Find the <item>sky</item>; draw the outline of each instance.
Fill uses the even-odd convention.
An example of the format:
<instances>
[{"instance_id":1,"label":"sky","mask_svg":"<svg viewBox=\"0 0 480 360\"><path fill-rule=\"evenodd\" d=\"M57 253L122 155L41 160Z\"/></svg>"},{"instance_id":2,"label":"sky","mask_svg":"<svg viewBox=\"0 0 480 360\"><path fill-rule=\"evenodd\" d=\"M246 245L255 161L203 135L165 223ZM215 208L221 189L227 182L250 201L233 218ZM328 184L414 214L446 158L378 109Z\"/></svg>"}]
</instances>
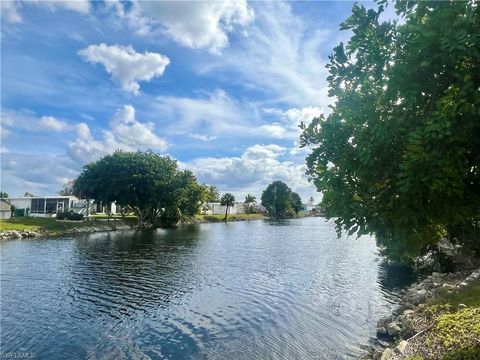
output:
<instances>
[{"instance_id":1,"label":"sky","mask_svg":"<svg viewBox=\"0 0 480 360\"><path fill-rule=\"evenodd\" d=\"M23 195L27 191L36 195L52 195L59 191L63 183L78 176L84 165L118 149L133 151L149 149L175 157L181 166L193 170L199 181L218 186L221 192L232 192L239 200L250 192L259 198L263 189L274 180L283 180L306 201L311 196L319 200L320 196L305 174L305 160L308 150L299 148L299 124L328 111L333 99L328 97L326 64L334 46L347 41L351 34L339 30L339 24L349 16L353 3L345 1L297 2L248 2L243 0L228 2L142 1L1 1L1 189L11 196ZM374 7L373 3L363 3L367 7Z\"/></svg>"}]
</instances>

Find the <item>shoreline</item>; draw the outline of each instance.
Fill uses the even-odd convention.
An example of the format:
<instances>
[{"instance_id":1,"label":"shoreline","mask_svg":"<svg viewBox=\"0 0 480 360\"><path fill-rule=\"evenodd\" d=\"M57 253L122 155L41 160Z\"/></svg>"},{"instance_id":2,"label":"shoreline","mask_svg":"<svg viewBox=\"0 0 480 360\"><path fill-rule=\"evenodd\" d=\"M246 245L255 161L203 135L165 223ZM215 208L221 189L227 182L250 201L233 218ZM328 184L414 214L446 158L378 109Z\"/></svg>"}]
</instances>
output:
<instances>
[{"instance_id":1,"label":"shoreline","mask_svg":"<svg viewBox=\"0 0 480 360\"><path fill-rule=\"evenodd\" d=\"M31 239L39 239L51 236L56 237L67 235L95 233L102 232L123 231L127 230L146 229L140 227L135 223L130 222L120 218L111 218L108 222L106 218L82 221L58 220L54 218L49 218L43 222L51 222L51 225L63 226L66 228L59 230L55 230L41 227L32 229L32 225L26 225L23 227L19 224L19 229L0 229L0 240ZM227 220L223 220L223 215L219 217L209 215L196 218L189 222L181 222L175 226L200 224L205 223L212 223L233 222L263 220L270 219L268 216L261 214L249 214L253 216L242 216L230 215Z\"/></svg>"},{"instance_id":2,"label":"shoreline","mask_svg":"<svg viewBox=\"0 0 480 360\"><path fill-rule=\"evenodd\" d=\"M410 359L414 360L443 358L448 353L458 350L458 348L445 346L444 348L440 345L434 350L429 349L430 345L425 345L427 339L434 344L439 336L436 331L444 317L451 314L460 315L469 308L464 303L452 304L445 303L452 295L463 299L462 292L480 285L480 269L458 271L453 273L441 273L435 272L412 284L407 289L403 290L403 297L399 304L390 316L379 319L377 323L376 336L371 338L370 342L366 347L367 353L361 358L377 360L391 360ZM474 312L478 310L480 316L480 309L473 307Z\"/></svg>"}]
</instances>

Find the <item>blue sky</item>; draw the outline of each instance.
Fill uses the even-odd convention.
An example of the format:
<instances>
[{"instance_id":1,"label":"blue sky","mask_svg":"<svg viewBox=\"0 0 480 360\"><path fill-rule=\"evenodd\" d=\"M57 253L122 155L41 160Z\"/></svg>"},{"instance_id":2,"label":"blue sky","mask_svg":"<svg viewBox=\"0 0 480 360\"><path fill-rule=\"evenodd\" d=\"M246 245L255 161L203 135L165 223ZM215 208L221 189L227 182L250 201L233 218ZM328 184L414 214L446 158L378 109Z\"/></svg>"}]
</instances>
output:
<instances>
[{"instance_id":1,"label":"blue sky","mask_svg":"<svg viewBox=\"0 0 480 360\"><path fill-rule=\"evenodd\" d=\"M56 193L65 181L76 177L83 165L117 149L151 149L177 158L181 165L194 171L201 182L217 185L222 192L229 191L240 197L252 192L256 197L273 180L283 180L304 197L320 197L305 176L304 160L307 150L298 148L298 124L326 111L332 99L328 97L325 65L334 46L348 39L350 33L339 31L339 24L349 16L353 2L218 2L205 2L35 1L2 1L1 39L1 188L11 195L21 195L27 191L40 195Z\"/></svg>"}]
</instances>

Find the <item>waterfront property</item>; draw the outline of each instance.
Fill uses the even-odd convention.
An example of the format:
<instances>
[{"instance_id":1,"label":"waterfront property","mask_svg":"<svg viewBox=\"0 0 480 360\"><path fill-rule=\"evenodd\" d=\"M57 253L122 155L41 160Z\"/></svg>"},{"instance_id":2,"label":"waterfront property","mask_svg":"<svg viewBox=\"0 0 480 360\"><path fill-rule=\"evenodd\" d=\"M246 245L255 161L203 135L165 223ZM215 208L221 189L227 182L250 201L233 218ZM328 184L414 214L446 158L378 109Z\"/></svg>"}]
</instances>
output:
<instances>
[{"instance_id":1,"label":"waterfront property","mask_svg":"<svg viewBox=\"0 0 480 360\"><path fill-rule=\"evenodd\" d=\"M41 217L53 217L58 213L71 211L85 215L96 213L107 213L116 214L116 208L115 203L108 205L97 204L92 201L82 200L74 196L62 196L54 195L52 196L10 197L1 202L6 202L15 209L15 216L22 217L22 216Z\"/></svg>"},{"instance_id":2,"label":"waterfront property","mask_svg":"<svg viewBox=\"0 0 480 360\"><path fill-rule=\"evenodd\" d=\"M226 211L226 206L222 206L220 202L211 202L206 204L206 210L203 211L205 215L224 215ZM240 214L246 214L245 208L245 204L241 202L236 202L234 205L229 207L228 212L229 215ZM259 204L255 203L253 205L256 213L262 213L266 212L266 208Z\"/></svg>"}]
</instances>

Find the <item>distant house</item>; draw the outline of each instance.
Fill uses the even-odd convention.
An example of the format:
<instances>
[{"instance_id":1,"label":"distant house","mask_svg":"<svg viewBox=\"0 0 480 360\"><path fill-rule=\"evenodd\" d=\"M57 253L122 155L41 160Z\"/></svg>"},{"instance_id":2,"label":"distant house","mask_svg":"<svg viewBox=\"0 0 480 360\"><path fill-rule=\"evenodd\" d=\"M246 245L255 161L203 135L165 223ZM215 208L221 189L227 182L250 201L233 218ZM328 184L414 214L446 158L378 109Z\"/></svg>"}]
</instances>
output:
<instances>
[{"instance_id":1,"label":"distant house","mask_svg":"<svg viewBox=\"0 0 480 360\"><path fill-rule=\"evenodd\" d=\"M87 207L87 201L78 199L74 196L54 196L56 195L43 197L38 196L26 197L12 197L4 199L15 208L15 213L19 216L46 217L53 217L58 213L71 211L87 215L87 208L89 209L89 213L102 213L109 210L111 210L112 215L116 213L115 203L108 206L103 206L90 201Z\"/></svg>"},{"instance_id":2,"label":"distant house","mask_svg":"<svg viewBox=\"0 0 480 360\"><path fill-rule=\"evenodd\" d=\"M220 202L213 202L207 204L209 208L210 209L206 211L206 214L225 214L226 210L226 206L222 206ZM237 214L236 204L233 206L229 207L228 212L228 214Z\"/></svg>"},{"instance_id":3,"label":"distant house","mask_svg":"<svg viewBox=\"0 0 480 360\"><path fill-rule=\"evenodd\" d=\"M214 202L208 203L202 208L207 209L203 211L206 215L216 214L225 214L226 210L226 206L222 206L220 202ZM237 202L234 206L229 207L228 214L245 214L245 204L241 202ZM266 212L266 208L256 203L251 205L255 208L256 212Z\"/></svg>"},{"instance_id":4,"label":"distant house","mask_svg":"<svg viewBox=\"0 0 480 360\"><path fill-rule=\"evenodd\" d=\"M323 214L323 210L319 205L307 204L303 204L304 208L304 211L309 214L316 215L321 215Z\"/></svg>"},{"instance_id":5,"label":"distant house","mask_svg":"<svg viewBox=\"0 0 480 360\"><path fill-rule=\"evenodd\" d=\"M8 201L4 199L0 199L0 219L4 220L9 219L10 219L11 215L11 205Z\"/></svg>"}]
</instances>

